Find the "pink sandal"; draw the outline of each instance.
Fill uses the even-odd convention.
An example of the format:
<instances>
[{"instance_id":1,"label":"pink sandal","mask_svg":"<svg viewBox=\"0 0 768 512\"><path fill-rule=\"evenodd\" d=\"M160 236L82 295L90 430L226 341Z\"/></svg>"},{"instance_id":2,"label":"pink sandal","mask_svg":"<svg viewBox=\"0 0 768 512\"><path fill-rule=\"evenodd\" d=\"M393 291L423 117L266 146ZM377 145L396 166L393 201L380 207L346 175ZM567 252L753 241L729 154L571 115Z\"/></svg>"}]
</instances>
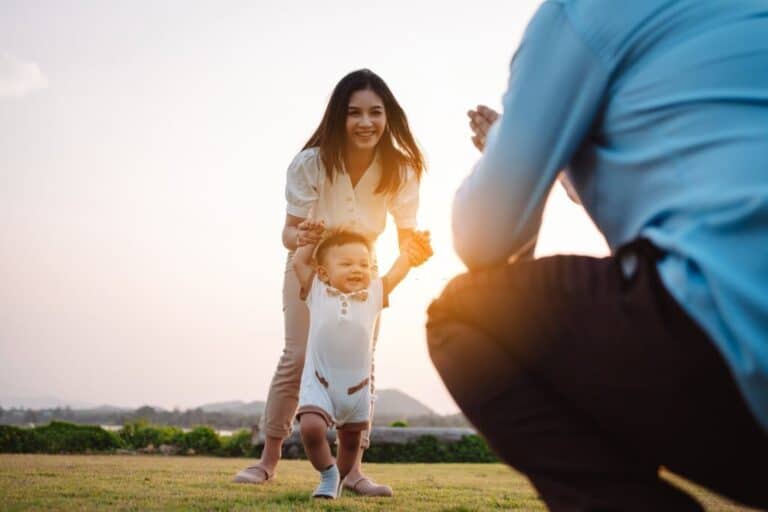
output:
<instances>
[{"instance_id":1,"label":"pink sandal","mask_svg":"<svg viewBox=\"0 0 768 512\"><path fill-rule=\"evenodd\" d=\"M360 477L357 481L352 482L345 479L343 487L361 496L372 497L392 497L393 493L392 489L386 485L377 484L367 477Z\"/></svg>"},{"instance_id":2,"label":"pink sandal","mask_svg":"<svg viewBox=\"0 0 768 512\"><path fill-rule=\"evenodd\" d=\"M244 483L261 484L273 479L274 477L274 472L271 472L266 468L260 464L251 466L237 473L233 479L233 482L238 483Z\"/></svg>"}]
</instances>

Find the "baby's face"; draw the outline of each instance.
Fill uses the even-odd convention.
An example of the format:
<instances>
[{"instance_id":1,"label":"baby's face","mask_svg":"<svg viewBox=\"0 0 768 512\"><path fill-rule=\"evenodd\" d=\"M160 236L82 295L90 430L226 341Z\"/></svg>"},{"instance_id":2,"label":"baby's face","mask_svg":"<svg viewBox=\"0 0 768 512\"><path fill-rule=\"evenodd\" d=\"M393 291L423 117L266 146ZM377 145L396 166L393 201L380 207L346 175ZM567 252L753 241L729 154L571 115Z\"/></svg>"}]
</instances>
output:
<instances>
[{"instance_id":1,"label":"baby's face","mask_svg":"<svg viewBox=\"0 0 768 512\"><path fill-rule=\"evenodd\" d=\"M323 281L344 293L354 292L368 287L371 279L371 273L370 254L367 247L361 243L349 243L343 245L330 247L324 256L324 260L318 267L318 276Z\"/></svg>"}]
</instances>

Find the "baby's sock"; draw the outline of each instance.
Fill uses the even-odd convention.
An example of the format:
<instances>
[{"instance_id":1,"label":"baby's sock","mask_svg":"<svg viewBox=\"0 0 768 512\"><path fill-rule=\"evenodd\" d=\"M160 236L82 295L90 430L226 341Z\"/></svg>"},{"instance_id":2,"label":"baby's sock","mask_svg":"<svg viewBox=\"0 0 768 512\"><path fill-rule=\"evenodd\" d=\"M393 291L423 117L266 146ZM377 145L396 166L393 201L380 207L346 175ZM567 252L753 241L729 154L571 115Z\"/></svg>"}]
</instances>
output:
<instances>
[{"instance_id":1,"label":"baby's sock","mask_svg":"<svg viewBox=\"0 0 768 512\"><path fill-rule=\"evenodd\" d=\"M340 474L336 465L334 464L320 472L321 479L320 482L312 495L314 497L318 497L330 499L334 499L338 497L340 486Z\"/></svg>"}]
</instances>

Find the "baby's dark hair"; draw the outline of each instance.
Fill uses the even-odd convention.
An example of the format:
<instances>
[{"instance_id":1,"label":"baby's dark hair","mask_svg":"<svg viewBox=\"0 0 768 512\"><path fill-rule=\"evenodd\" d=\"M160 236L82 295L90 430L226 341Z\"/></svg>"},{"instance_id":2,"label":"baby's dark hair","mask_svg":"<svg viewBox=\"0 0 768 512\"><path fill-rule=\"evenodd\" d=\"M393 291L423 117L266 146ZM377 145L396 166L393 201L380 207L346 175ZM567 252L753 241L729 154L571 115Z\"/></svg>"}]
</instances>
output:
<instances>
[{"instance_id":1,"label":"baby's dark hair","mask_svg":"<svg viewBox=\"0 0 768 512\"><path fill-rule=\"evenodd\" d=\"M367 248L370 253L371 249L371 241L363 235L354 231L344 230L336 230L327 235L320 243L317 248L315 254L316 261L320 264L322 263L328 251L331 247L340 246L353 243L358 243L362 244Z\"/></svg>"}]
</instances>

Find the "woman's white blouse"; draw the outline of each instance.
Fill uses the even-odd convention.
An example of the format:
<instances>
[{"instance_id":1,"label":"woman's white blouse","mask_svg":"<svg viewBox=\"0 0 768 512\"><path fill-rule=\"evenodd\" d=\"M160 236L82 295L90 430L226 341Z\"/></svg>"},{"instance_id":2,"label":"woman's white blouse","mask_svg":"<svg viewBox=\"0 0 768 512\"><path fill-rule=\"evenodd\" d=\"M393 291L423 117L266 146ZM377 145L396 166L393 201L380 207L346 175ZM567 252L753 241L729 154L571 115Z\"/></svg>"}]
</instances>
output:
<instances>
[{"instance_id":1,"label":"woman's white blouse","mask_svg":"<svg viewBox=\"0 0 768 512\"><path fill-rule=\"evenodd\" d=\"M345 228L359 232L374 240L384 231L386 223L386 212L391 213L399 229L416 228L416 219L419 202L419 181L413 169L408 169L406 179L395 193L375 194L375 190L381 177L382 167L378 154L354 188L347 173L337 173L332 182L328 179L318 148L310 148L299 153L288 168L286 188L287 214L297 217L324 220L327 228Z\"/></svg>"}]
</instances>

